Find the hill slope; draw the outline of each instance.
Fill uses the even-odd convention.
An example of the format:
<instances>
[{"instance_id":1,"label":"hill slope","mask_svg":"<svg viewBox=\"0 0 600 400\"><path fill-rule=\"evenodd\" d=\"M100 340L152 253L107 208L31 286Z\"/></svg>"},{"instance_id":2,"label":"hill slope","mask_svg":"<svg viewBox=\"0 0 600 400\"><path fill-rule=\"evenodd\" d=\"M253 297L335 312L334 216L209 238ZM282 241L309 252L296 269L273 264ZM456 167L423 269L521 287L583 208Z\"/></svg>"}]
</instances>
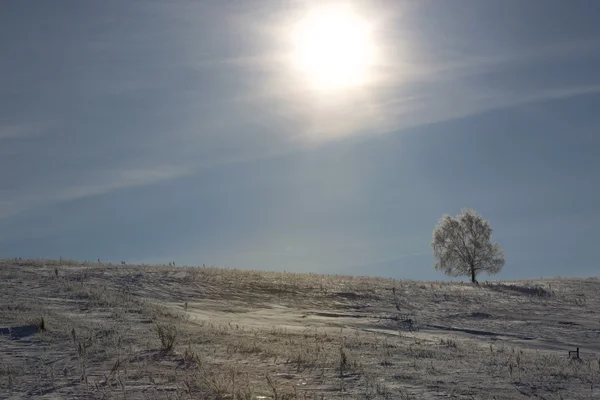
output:
<instances>
[{"instance_id":1,"label":"hill slope","mask_svg":"<svg viewBox=\"0 0 600 400\"><path fill-rule=\"evenodd\" d=\"M558 279L481 284L399 281L390 279L179 267L155 267L40 260L0 260L0 398L42 398L213 399L396 398L401 399L474 398L517 399L521 398L570 399L600 398L600 279ZM580 359L570 360L567 352L580 346Z\"/></svg>"}]
</instances>

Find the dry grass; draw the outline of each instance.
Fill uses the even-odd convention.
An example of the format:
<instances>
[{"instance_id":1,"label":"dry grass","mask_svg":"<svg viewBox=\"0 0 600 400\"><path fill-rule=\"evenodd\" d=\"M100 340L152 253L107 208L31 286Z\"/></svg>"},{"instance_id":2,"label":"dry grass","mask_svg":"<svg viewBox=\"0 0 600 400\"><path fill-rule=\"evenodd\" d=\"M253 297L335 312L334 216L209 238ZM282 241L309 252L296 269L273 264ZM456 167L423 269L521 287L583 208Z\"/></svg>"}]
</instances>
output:
<instances>
[{"instance_id":1,"label":"dry grass","mask_svg":"<svg viewBox=\"0 0 600 400\"><path fill-rule=\"evenodd\" d=\"M473 285L457 283L400 281L380 278L231 270L211 268L115 265L61 260L5 260L0 262L0 329L8 329L0 339L0 398L159 399L303 399L362 398L366 399L477 398L513 399L530 397L576 399L600 398L600 282L596 279L570 279ZM572 360L565 355L576 345L582 348L582 359Z\"/></svg>"}]
</instances>

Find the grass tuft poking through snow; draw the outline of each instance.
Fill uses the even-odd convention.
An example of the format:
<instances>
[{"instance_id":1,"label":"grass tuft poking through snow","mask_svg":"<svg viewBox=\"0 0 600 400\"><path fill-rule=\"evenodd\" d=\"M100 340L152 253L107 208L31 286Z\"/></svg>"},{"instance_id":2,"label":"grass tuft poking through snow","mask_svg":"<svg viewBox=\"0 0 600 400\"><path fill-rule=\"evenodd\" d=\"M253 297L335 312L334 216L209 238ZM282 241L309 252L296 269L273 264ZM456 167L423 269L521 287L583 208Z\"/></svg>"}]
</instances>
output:
<instances>
[{"instance_id":1,"label":"grass tuft poking through snow","mask_svg":"<svg viewBox=\"0 0 600 400\"><path fill-rule=\"evenodd\" d=\"M145 399L397 399L470 398L513 399L537 398L556 399L600 399L600 279L553 279L473 284L440 282L416 282L379 278L165 266L141 266L67 260L1 260L0 271L0 398ZM568 357L579 346L579 359Z\"/></svg>"}]
</instances>

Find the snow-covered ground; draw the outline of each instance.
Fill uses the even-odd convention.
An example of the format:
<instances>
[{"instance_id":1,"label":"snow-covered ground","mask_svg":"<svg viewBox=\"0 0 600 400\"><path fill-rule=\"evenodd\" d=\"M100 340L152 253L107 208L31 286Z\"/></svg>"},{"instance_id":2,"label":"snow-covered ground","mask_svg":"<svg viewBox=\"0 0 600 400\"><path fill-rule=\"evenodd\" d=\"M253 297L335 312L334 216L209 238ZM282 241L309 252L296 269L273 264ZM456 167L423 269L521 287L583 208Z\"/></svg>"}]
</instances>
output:
<instances>
[{"instance_id":1,"label":"snow-covered ground","mask_svg":"<svg viewBox=\"0 0 600 400\"><path fill-rule=\"evenodd\" d=\"M600 280L595 278L500 282L478 284L404 281L379 278L177 267L155 267L40 260L5 260L0 262L0 398L28 398L227 399L291 398L506 399L533 398L554 399L600 399ZM579 359L570 358L568 352L580 347Z\"/></svg>"}]
</instances>

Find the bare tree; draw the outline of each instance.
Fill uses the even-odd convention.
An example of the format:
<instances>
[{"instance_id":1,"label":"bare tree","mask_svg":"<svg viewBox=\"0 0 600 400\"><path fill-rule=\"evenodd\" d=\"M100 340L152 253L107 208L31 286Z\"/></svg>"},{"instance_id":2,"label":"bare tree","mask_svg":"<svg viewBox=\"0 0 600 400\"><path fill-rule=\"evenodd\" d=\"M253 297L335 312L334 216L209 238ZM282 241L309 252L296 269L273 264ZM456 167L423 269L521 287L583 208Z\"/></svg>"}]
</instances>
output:
<instances>
[{"instance_id":1,"label":"bare tree","mask_svg":"<svg viewBox=\"0 0 600 400\"><path fill-rule=\"evenodd\" d=\"M474 209L464 209L455 219L446 214L442 217L433 232L431 245L435 257L439 260L433 265L437 270L441 270L448 276L470 276L473 283L477 283L476 276L482 272L493 274L498 273L505 264L504 253L499 244L491 242L492 229L487 220L483 219Z\"/></svg>"}]
</instances>

